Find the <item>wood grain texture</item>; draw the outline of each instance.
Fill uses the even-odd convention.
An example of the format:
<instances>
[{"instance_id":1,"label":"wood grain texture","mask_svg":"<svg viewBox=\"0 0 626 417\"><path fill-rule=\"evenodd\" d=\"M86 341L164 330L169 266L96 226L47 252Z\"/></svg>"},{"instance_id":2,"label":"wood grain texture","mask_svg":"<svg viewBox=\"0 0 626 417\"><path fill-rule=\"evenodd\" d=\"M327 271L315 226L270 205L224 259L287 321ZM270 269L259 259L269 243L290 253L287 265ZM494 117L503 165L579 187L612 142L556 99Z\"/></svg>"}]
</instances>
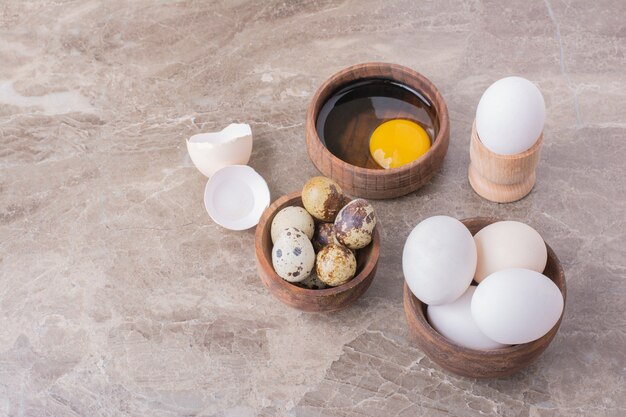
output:
<instances>
[{"instance_id":1,"label":"wood grain texture","mask_svg":"<svg viewBox=\"0 0 626 417\"><path fill-rule=\"evenodd\" d=\"M563 313L555 326L545 335L539 339L529 343L491 350L476 350L458 346L441 335L428 323L426 316L426 305L419 300L413 295L405 281L404 286L404 309L409 330L418 347L432 360L445 369L455 374L467 377L478 378L486 378L503 377L514 373L526 367L536 360L550 344L559 329L563 317ZM564 272L556 255L546 243L548 254L547 264L543 274L550 278L559 288L563 296L565 303L566 297L566 288ZM492 218L470 218L462 221L468 228L473 235L486 226L500 220Z\"/></svg>"},{"instance_id":2,"label":"wood grain texture","mask_svg":"<svg viewBox=\"0 0 626 417\"><path fill-rule=\"evenodd\" d=\"M357 272L355 277L345 284L335 287L317 290L302 288L283 280L274 270L271 257L272 245L270 232L273 218L281 209L290 206L302 206L301 192L295 192L279 198L266 209L257 226L255 238L255 248L257 271L263 283L270 293L284 303L292 307L309 312L327 312L339 310L348 306L360 297L369 287L376 273L380 247L380 235L375 227L372 242L366 247L357 251Z\"/></svg>"},{"instance_id":3,"label":"wood grain texture","mask_svg":"<svg viewBox=\"0 0 626 417\"><path fill-rule=\"evenodd\" d=\"M317 90L308 108L306 120L306 143L309 156L316 167L322 174L337 181L347 193L364 198L381 199L398 197L413 192L428 182L440 168L448 148L450 131L447 106L436 88L427 78L415 71L399 65L383 63L365 63L349 67L333 75ZM422 157L411 163L398 168L387 170L365 168L352 165L336 157L324 145L317 134L316 123L319 112L324 103L338 89L352 82L370 78L380 78L396 81L420 92L433 105L438 129L432 147Z\"/></svg>"},{"instance_id":4,"label":"wood grain texture","mask_svg":"<svg viewBox=\"0 0 626 417\"><path fill-rule=\"evenodd\" d=\"M516 201L526 196L532 189L536 180L535 170L539 159L540 150L543 138L543 132L532 147L521 153L513 155L503 155L492 152L482 144L476 130L476 123L474 122L472 127L470 147L470 164L468 170L468 176L470 184L476 193L488 200L500 203L506 203Z\"/></svg>"}]
</instances>

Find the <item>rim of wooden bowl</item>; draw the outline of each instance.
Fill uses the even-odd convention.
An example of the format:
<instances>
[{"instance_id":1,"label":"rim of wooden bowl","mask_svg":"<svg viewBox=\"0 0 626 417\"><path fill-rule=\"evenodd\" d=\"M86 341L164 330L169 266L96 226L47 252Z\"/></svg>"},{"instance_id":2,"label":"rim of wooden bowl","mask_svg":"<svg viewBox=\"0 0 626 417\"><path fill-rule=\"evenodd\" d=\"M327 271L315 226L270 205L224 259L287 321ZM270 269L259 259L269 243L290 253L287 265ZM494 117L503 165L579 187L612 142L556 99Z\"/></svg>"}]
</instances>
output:
<instances>
[{"instance_id":1,"label":"rim of wooden bowl","mask_svg":"<svg viewBox=\"0 0 626 417\"><path fill-rule=\"evenodd\" d=\"M565 275L561 263L552 248L545 242L548 254L548 262L553 262L555 271L554 277L548 276L558 287L563 297L564 303L563 311L556 324L543 336L535 341L496 349L484 350L472 349L458 345L443 336L432 327L426 317L426 305L414 296L405 279L403 296L405 307L405 314L410 314L418 328L413 329L417 332L426 334L434 339L433 343L427 343L432 346L438 345L443 346L448 350L456 351L475 360L487 361L495 359L518 359L529 358L527 363L523 363L517 367L512 365L510 370L493 371L501 376L509 375L527 366L547 348L556 334L561 324L565 312L566 294L566 286ZM488 217L473 217L460 220L467 227L479 227L472 235L490 224L505 220ZM449 368L437 358L433 358L429 355L431 359L442 367L460 375L478 378L488 378L494 376L488 375L482 376L459 373ZM419 336L418 344L426 340ZM409 309L406 308L408 302Z\"/></svg>"},{"instance_id":2,"label":"rim of wooden bowl","mask_svg":"<svg viewBox=\"0 0 626 417\"><path fill-rule=\"evenodd\" d=\"M380 62L369 62L350 66L339 71L328 78L318 89L309 104L306 117L305 131L311 133L315 139L314 147L325 154L342 169L348 169L360 174L395 175L409 171L432 157L440 147L448 146L450 125L447 106L438 89L428 78L416 71L402 65ZM415 90L426 98L433 108L439 123L439 127L432 146L422 156L408 164L396 168L386 169L380 169L366 168L351 164L335 156L322 142L317 132L316 126L319 113L324 104L332 95L335 91L353 82L373 78L378 78L393 81ZM400 73L417 80L416 83L422 83L427 89L416 87L398 79L395 73ZM339 86L333 86L339 81ZM371 71L370 75L363 74Z\"/></svg>"},{"instance_id":3,"label":"rim of wooden bowl","mask_svg":"<svg viewBox=\"0 0 626 417\"><path fill-rule=\"evenodd\" d=\"M335 287L331 287L323 289L313 289L303 288L288 282L279 276L275 271L272 264L271 257L266 256L264 248L268 243L271 245L271 235L270 230L272 220L281 208L293 205L297 205L302 207L301 196L301 192L297 191L282 196L273 202L263 213L256 229L255 236L255 252L259 267L266 271L272 280L282 287L295 294L300 294L313 297L330 296L336 295L350 290L362 284L366 279L376 268L379 256L380 246L380 237L377 226L372 233L371 252L362 269L356 276L346 283ZM267 229L267 236L264 238Z\"/></svg>"}]
</instances>

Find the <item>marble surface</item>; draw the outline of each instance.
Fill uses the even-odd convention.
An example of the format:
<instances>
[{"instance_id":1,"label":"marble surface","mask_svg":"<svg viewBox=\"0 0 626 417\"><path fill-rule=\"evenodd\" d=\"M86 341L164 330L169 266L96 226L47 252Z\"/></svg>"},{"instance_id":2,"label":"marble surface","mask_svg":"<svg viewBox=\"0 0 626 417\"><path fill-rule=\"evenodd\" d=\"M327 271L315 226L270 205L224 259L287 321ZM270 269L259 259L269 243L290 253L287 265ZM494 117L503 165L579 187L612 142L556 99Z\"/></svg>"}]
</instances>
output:
<instances>
[{"instance_id":1,"label":"marble surface","mask_svg":"<svg viewBox=\"0 0 626 417\"><path fill-rule=\"evenodd\" d=\"M625 167L626 105L626 4L622 0L468 1L232 1L210 2L30 1L10 0L0 3L0 416L9 416L562 416L626 416L626 171ZM412 195L389 201L375 201L383 244L378 273L370 290L352 307L335 315L305 314L282 305L265 290L254 270L254 231L231 232L214 225L201 203L206 179L190 164L184 140L192 134L221 128L231 121L250 122L255 139L251 165L268 180L273 199L300 188L316 171L304 150L304 121L307 105L316 88L332 73L351 64L377 60L400 63L422 72L438 86L449 106L452 134L443 170L428 185ZM420 220L435 213L458 217L495 216L525 221L540 231L563 261L569 294L564 321L554 342L536 364L507 379L479 381L455 377L431 362L409 339L402 310L401 248L408 233ZM527 198L510 205L491 204L471 192L466 175L471 124L479 97L490 82L515 73L537 82L547 102L547 120L537 186Z\"/></svg>"}]
</instances>

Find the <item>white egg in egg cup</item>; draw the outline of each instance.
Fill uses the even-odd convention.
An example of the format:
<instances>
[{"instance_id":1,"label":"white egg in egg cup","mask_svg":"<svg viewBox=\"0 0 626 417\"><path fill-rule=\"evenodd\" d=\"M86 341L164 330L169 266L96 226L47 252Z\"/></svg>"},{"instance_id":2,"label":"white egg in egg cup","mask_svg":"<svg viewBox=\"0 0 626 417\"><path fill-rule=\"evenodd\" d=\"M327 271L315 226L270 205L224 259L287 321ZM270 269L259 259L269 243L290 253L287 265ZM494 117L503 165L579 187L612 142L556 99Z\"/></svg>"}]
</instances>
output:
<instances>
[{"instance_id":1,"label":"white egg in egg cup","mask_svg":"<svg viewBox=\"0 0 626 417\"><path fill-rule=\"evenodd\" d=\"M545 101L539 89L533 82L521 77L513 76L500 79L487 88L479 101L471 134L470 155L470 163L468 174L470 185L482 197L493 202L504 203L516 201L530 193L536 181L535 171L539 158L539 153L543 138L543 131L546 114Z\"/></svg>"}]
</instances>

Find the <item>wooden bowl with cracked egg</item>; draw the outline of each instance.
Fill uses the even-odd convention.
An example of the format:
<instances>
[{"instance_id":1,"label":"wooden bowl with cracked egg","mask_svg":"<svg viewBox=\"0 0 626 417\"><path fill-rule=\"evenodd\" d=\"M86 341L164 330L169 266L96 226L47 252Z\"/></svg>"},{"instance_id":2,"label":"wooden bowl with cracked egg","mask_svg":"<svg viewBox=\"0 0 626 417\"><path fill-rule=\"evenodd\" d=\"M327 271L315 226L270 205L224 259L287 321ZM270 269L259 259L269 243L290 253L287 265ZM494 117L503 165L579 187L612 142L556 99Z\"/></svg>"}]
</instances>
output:
<instances>
[{"instance_id":1,"label":"wooden bowl with cracked egg","mask_svg":"<svg viewBox=\"0 0 626 417\"><path fill-rule=\"evenodd\" d=\"M275 271L272 264L272 253L271 226L274 216L282 209L289 206L303 206L300 192L293 192L277 199L265 210L256 228L255 241L255 248L257 271L263 283L272 295L288 306L308 312L329 312L343 309L358 299L369 287L375 275L377 267L380 247L380 238L377 228L374 229L371 243L364 248L356 251L357 268L355 277L343 285L321 289L313 289L303 288L293 283L288 282L280 277Z\"/></svg>"},{"instance_id":2,"label":"wooden bowl with cracked egg","mask_svg":"<svg viewBox=\"0 0 626 417\"><path fill-rule=\"evenodd\" d=\"M437 332L429 323L426 316L426 310L427 306L414 296L405 281L404 286L404 309L409 330L419 349L423 351L430 359L445 369L457 375L474 378L494 378L508 376L526 367L536 360L550 344L560 327L562 316L549 332L542 337L532 342L490 350L479 350L471 349L457 345ZM566 296L566 288L564 272L560 262L553 250L546 242L548 258L543 274L552 280L560 290L565 302ZM463 224L469 229L472 235L488 225L501 219L476 217L462 220Z\"/></svg>"},{"instance_id":3,"label":"wooden bowl with cracked egg","mask_svg":"<svg viewBox=\"0 0 626 417\"><path fill-rule=\"evenodd\" d=\"M389 63L369 62L348 67L333 75L321 85L310 102L307 112L305 128L307 150L310 158L317 169L324 175L336 181L347 194L369 199L385 199L399 197L415 191L430 181L441 167L448 148L450 131L448 111L444 99L433 83L420 73L404 66ZM353 165L332 154L318 134L316 125L323 106L338 90L352 83L371 79L378 79L390 81L404 86L419 93L427 101L435 127L435 135L431 148L422 156L409 164L393 169L374 169ZM369 154L369 149L354 149L354 152ZM361 134L357 124L356 130Z\"/></svg>"}]
</instances>

